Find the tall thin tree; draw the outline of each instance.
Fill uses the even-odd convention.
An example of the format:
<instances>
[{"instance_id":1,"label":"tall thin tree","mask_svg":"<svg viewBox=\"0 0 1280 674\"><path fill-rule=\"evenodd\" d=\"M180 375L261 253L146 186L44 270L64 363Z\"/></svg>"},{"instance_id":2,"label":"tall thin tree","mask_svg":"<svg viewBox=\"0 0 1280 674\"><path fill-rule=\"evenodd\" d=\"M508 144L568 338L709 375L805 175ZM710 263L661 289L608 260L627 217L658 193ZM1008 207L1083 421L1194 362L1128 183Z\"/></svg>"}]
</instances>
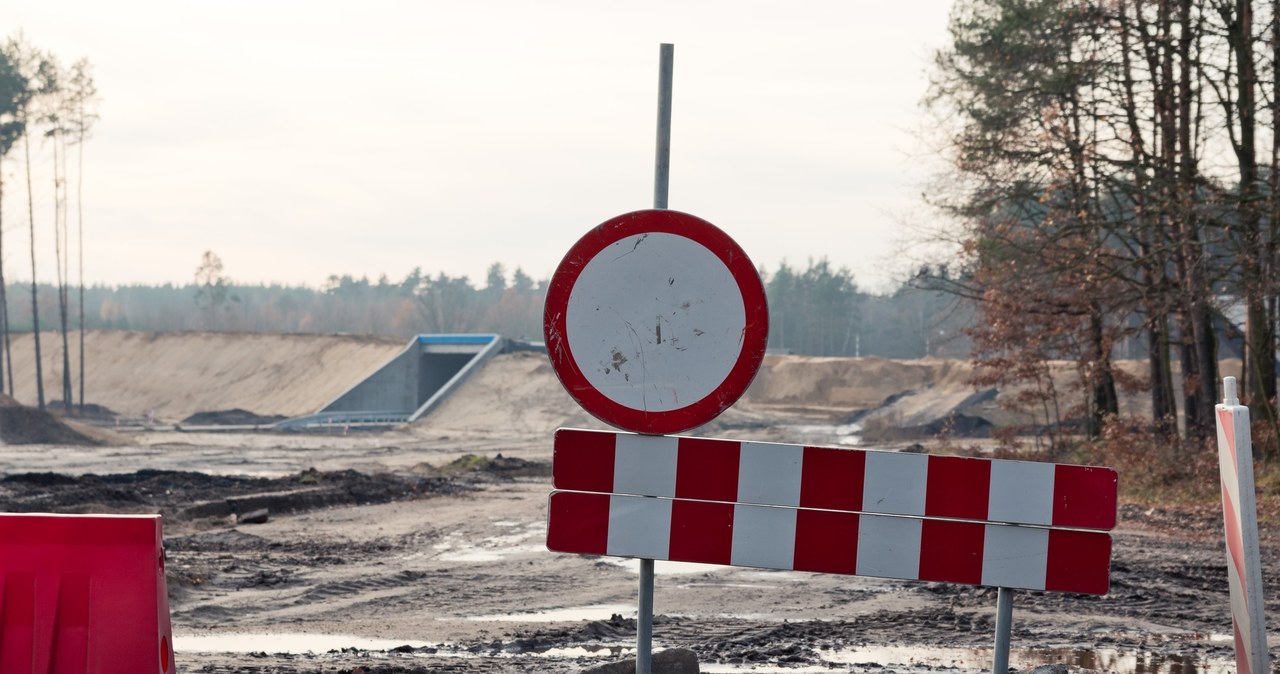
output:
<instances>
[{"instance_id":1,"label":"tall thin tree","mask_svg":"<svg viewBox=\"0 0 1280 674\"><path fill-rule=\"evenodd\" d=\"M84 236L83 188L84 164L84 146L92 126L99 118L94 110L98 94L92 75L89 62L83 58L72 64L68 80L66 96L69 104L70 123L77 151L76 189L78 270L77 274L79 355L78 372L79 393L78 402L80 414L84 414L85 394L85 383Z\"/></svg>"},{"instance_id":2,"label":"tall thin tree","mask_svg":"<svg viewBox=\"0 0 1280 674\"><path fill-rule=\"evenodd\" d=\"M49 64L45 56L28 43L20 32L6 41L5 49L6 55L28 82L28 94L22 101L17 113L18 120L23 126L23 137L25 165L32 277L31 284L33 335L38 411L45 411L45 404L43 380L43 365L40 338L34 203L34 191L30 145L30 127L33 99L48 92L50 73Z\"/></svg>"},{"instance_id":3,"label":"tall thin tree","mask_svg":"<svg viewBox=\"0 0 1280 674\"><path fill-rule=\"evenodd\" d=\"M3 390L3 373L8 375L8 392L13 395L13 376L9 334L7 297L3 263L3 203L4 185L3 162L23 134L24 124L18 117L19 110L28 94L27 81L8 57L6 50L0 48L0 330L3 334L3 364L7 365L0 374L0 390Z\"/></svg>"},{"instance_id":4,"label":"tall thin tree","mask_svg":"<svg viewBox=\"0 0 1280 674\"><path fill-rule=\"evenodd\" d=\"M41 110L39 120L45 128L44 136L49 142L53 158L53 235L57 305L62 351L61 400L64 411L70 415L72 402L69 344L69 324L68 293L69 275L67 233L67 165L66 152L68 129L68 106L63 85L64 73L53 55L47 55L44 62L45 83L40 101Z\"/></svg>"}]
</instances>

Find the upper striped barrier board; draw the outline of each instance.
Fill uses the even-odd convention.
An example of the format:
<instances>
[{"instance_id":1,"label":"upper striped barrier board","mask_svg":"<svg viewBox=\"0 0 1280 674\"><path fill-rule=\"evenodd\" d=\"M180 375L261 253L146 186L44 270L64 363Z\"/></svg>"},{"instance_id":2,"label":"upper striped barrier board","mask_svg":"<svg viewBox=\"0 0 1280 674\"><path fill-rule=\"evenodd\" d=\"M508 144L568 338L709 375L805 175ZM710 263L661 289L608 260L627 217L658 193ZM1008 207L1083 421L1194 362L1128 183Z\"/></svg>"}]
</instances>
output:
<instances>
[{"instance_id":1,"label":"upper striped barrier board","mask_svg":"<svg viewBox=\"0 0 1280 674\"><path fill-rule=\"evenodd\" d=\"M929 517L1101 530L1115 528L1117 475L1113 469L1088 466L739 441L672 436L655 436L560 428L554 438L553 482L556 489Z\"/></svg>"},{"instance_id":2,"label":"upper striped barrier board","mask_svg":"<svg viewBox=\"0 0 1280 674\"><path fill-rule=\"evenodd\" d=\"M554 551L966 583L1013 588L1105 594L1109 583L1110 535L1116 519L1116 474L1111 468L682 437L561 429L556 433L549 529L547 546Z\"/></svg>"}]
</instances>

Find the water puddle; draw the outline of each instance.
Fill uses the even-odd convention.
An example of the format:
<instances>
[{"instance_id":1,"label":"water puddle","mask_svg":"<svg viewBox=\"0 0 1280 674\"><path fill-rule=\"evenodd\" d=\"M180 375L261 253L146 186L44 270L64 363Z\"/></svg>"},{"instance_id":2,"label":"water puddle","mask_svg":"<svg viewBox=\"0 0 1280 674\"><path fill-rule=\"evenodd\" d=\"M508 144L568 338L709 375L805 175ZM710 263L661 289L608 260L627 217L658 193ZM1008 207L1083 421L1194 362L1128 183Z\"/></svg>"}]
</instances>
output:
<instances>
[{"instance_id":1,"label":"water puddle","mask_svg":"<svg viewBox=\"0 0 1280 674\"><path fill-rule=\"evenodd\" d=\"M512 556L542 553L546 552L545 542L546 530L546 522L524 523L502 521L494 524L512 532L476 540L459 533L451 533L433 547L440 561L460 563L481 563L496 562Z\"/></svg>"},{"instance_id":2,"label":"water puddle","mask_svg":"<svg viewBox=\"0 0 1280 674\"><path fill-rule=\"evenodd\" d=\"M524 613L499 614L465 617L468 621L519 622L549 622L595 620L608 620L616 614L626 617L635 617L637 612L636 605L616 604L610 605L598 605L566 608Z\"/></svg>"},{"instance_id":3,"label":"water puddle","mask_svg":"<svg viewBox=\"0 0 1280 674\"><path fill-rule=\"evenodd\" d=\"M813 443L825 445L846 446L852 447L861 445L862 441L861 435L862 429L861 425L857 423L832 425L828 424L795 425L786 427L789 436L795 437L794 444L808 444Z\"/></svg>"},{"instance_id":4,"label":"water puddle","mask_svg":"<svg viewBox=\"0 0 1280 674\"><path fill-rule=\"evenodd\" d=\"M267 634L225 633L215 634L174 635L173 644L175 653L256 653L322 656L332 651L352 649L405 657L456 658L533 656L550 659L634 657L633 645L608 645L519 647L514 644L489 648L451 644L433 644L421 640L368 638L351 635L292 633ZM817 651L822 664L795 667L754 663L747 665L702 664L701 671L710 674L735 674L742 671L760 674L822 674L890 668L905 672L930 672L939 670L984 671L991 666L992 648L941 648L894 646L871 646L848 649ZM1039 665L1060 664L1117 674L1232 674L1236 667L1231 660L1210 660L1176 655L1121 651L1114 649L1064 649L1014 649L1010 655L1010 665L1018 669L1031 669ZM634 609L626 605L599 605L530 613L471 617L470 620L515 621L554 621L605 620L616 614L634 618Z\"/></svg>"},{"instance_id":5,"label":"water puddle","mask_svg":"<svg viewBox=\"0 0 1280 674\"><path fill-rule=\"evenodd\" d=\"M738 672L805 674L823 674L863 669L874 670L889 667L922 672L940 670L983 671L991 668L992 648L969 649L887 646L870 646L836 651L818 651L825 664L805 667L772 667L705 664L700 670L710 674L732 674ZM1166 654L1124 652L1114 649L1014 649L1010 655L1010 665L1018 669L1031 669L1040 665L1065 664L1093 671L1103 671L1116 674L1232 674L1236 669L1233 661L1209 660Z\"/></svg>"},{"instance_id":6,"label":"water puddle","mask_svg":"<svg viewBox=\"0 0 1280 674\"><path fill-rule=\"evenodd\" d=\"M719 572L728 572L731 568L720 565L683 562L660 561L655 561L654 570L655 576L690 574L705 574ZM640 560L631 558L610 558L601 558L601 561L621 567L632 573L639 574Z\"/></svg>"},{"instance_id":7,"label":"water puddle","mask_svg":"<svg viewBox=\"0 0 1280 674\"><path fill-rule=\"evenodd\" d=\"M804 582L812 579L812 574L800 572L777 570L754 569L739 572L742 577L771 581L778 581L792 583Z\"/></svg>"},{"instance_id":8,"label":"water puddle","mask_svg":"<svg viewBox=\"0 0 1280 674\"><path fill-rule=\"evenodd\" d=\"M227 633L223 634L173 635L173 650L177 653L187 652L198 653L255 653L322 654L333 650L350 649L381 651L407 646L421 648L429 646L427 641L377 639L346 635L293 633L261 634Z\"/></svg>"},{"instance_id":9,"label":"water puddle","mask_svg":"<svg viewBox=\"0 0 1280 674\"><path fill-rule=\"evenodd\" d=\"M455 644L433 644L418 640L375 639L350 635L291 633L269 634L225 633L220 634L174 635L174 653L235 654L265 653L274 655L321 656L331 652L357 650L390 655L389 651L396 651L397 656L413 658L478 658L532 656L555 659L584 658L617 658L634 657L634 646L603 645L521 648L517 647L495 648L461 647Z\"/></svg>"}]
</instances>

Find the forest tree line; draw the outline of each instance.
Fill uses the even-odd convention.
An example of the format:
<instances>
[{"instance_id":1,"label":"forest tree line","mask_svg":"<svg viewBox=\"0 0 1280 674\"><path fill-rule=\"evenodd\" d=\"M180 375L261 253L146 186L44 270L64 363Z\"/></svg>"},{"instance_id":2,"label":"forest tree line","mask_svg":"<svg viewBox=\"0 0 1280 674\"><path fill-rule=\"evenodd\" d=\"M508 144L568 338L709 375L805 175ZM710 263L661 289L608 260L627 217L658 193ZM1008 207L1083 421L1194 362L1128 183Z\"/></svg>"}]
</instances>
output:
<instances>
[{"instance_id":1,"label":"forest tree line","mask_svg":"<svg viewBox=\"0 0 1280 674\"><path fill-rule=\"evenodd\" d=\"M402 337L428 333L497 333L511 338L542 341L543 303L549 279L534 279L518 267L510 271L499 262L490 266L483 282L475 283L468 277L414 270L400 279L332 275L321 287L237 283L226 275L221 259L210 251L204 255L191 284L173 285L88 286L85 290L85 326L88 330L273 332L278 333L338 333ZM827 356L875 355L894 358L934 356L964 357L969 343L960 330L966 315L947 294L904 287L888 297L860 292L849 269L834 268L825 260L816 260L801 268L783 264L772 271L761 270L771 311L770 348L778 352ZM24 283L11 288L10 325L14 331L30 332L33 314ZM38 284L39 311L56 310L58 289L53 285Z\"/></svg>"},{"instance_id":2,"label":"forest tree line","mask_svg":"<svg viewBox=\"0 0 1280 674\"><path fill-rule=\"evenodd\" d=\"M1276 348L1280 285L1280 3L1243 0L958 0L950 20L951 44L937 53L929 105L944 133L939 143L951 166L930 195L960 226L945 232L960 254L946 263L947 274L924 274L916 283L975 301L974 356L987 367L988 384L1030 383L1051 394L1050 360L1075 360L1084 386L1088 436L1100 437L1118 413L1118 388L1147 391L1153 408L1150 429L1172 447L1195 447L1212 438L1227 307L1243 306L1244 378L1241 397L1271 432L1261 443L1269 455L1277 453ZM1135 336L1146 343L1146 377L1126 379L1111 360L1115 344ZM1174 389L1178 369L1185 384Z\"/></svg>"}]
</instances>

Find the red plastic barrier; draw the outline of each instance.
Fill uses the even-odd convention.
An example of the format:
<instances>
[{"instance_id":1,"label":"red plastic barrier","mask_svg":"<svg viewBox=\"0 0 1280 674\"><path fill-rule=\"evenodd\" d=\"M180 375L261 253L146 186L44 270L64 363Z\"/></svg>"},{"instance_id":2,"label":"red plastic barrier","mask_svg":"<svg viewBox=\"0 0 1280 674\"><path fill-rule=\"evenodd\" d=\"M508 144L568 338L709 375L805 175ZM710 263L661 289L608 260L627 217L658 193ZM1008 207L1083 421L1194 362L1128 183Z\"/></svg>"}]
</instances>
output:
<instances>
[{"instance_id":1,"label":"red plastic barrier","mask_svg":"<svg viewBox=\"0 0 1280 674\"><path fill-rule=\"evenodd\" d=\"M160 516L19 514L0 514L0 672L7 674L175 674Z\"/></svg>"}]
</instances>

